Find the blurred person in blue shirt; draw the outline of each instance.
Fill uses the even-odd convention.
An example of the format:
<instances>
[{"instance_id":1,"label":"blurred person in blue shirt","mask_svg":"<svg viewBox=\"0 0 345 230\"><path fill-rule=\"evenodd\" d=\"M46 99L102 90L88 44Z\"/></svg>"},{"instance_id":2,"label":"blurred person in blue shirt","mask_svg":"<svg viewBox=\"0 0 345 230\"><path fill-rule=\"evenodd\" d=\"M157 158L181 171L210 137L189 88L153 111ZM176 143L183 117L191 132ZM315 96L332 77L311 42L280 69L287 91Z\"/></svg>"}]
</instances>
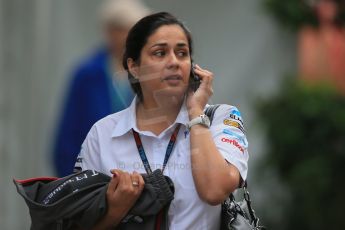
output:
<instances>
[{"instance_id":1,"label":"blurred person in blue shirt","mask_svg":"<svg viewBox=\"0 0 345 230\"><path fill-rule=\"evenodd\" d=\"M100 47L90 56L86 58L76 67L74 71L68 87L63 109L56 133L53 152L55 170L58 176L62 177L72 173L74 165L82 143L91 127L98 120L112 113L117 112L127 107L133 99L133 95L127 77L127 75L122 66L122 57L124 50L124 46L128 31L138 20L148 14L149 10L138 0L108 0L101 5L100 12L100 18L105 37L105 44Z\"/></svg>"}]
</instances>

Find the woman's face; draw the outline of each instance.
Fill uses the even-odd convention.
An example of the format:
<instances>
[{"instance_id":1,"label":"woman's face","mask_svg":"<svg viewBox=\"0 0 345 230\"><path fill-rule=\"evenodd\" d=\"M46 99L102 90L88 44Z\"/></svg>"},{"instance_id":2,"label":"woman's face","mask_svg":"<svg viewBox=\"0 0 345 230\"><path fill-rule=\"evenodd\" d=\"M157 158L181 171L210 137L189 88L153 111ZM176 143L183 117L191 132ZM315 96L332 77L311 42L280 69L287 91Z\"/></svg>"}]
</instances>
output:
<instances>
[{"instance_id":1,"label":"woman's face","mask_svg":"<svg viewBox=\"0 0 345 230\"><path fill-rule=\"evenodd\" d=\"M141 52L140 58L140 62L137 67L137 72L144 98L144 100L149 96L179 96L184 95L188 87L188 84L191 67L191 60L188 41L183 29L177 25L165 25L158 28L148 39Z\"/></svg>"}]
</instances>

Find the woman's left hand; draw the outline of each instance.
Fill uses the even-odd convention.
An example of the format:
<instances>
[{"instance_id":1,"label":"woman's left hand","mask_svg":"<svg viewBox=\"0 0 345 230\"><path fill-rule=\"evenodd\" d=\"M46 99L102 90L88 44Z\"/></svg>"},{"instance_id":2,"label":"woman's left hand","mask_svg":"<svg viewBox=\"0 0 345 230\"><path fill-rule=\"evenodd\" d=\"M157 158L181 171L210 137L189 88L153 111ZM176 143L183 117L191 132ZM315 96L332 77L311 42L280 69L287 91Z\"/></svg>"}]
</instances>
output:
<instances>
[{"instance_id":1,"label":"woman's left hand","mask_svg":"<svg viewBox=\"0 0 345 230\"><path fill-rule=\"evenodd\" d=\"M207 103L209 99L213 94L212 82L214 77L213 73L205 69L202 69L200 66L196 65L195 66L194 70L196 75L198 75L201 81L201 83L198 89L194 92L191 89L188 93L187 102L187 107L190 119L194 119L193 118L198 116L203 113L204 108Z\"/></svg>"}]
</instances>

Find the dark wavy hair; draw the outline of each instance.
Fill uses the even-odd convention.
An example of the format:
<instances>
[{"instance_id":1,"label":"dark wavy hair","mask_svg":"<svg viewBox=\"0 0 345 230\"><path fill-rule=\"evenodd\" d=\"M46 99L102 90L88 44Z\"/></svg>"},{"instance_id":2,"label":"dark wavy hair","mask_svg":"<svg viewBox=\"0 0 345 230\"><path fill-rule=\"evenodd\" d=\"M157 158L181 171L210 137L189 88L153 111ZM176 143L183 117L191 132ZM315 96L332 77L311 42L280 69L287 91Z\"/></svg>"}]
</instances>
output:
<instances>
[{"instance_id":1,"label":"dark wavy hair","mask_svg":"<svg viewBox=\"0 0 345 230\"><path fill-rule=\"evenodd\" d=\"M142 49L145 45L148 39L156 30L162 26L167 25L179 25L182 29L187 37L189 48L190 56L192 56L192 37L190 32L184 24L174 16L172 14L165 12L161 12L152 14L145 17L138 21L131 29L128 34L126 42L125 51L122 62L124 69L127 71L129 80L132 88L140 100L143 100L143 96L141 87L139 82L129 71L127 63L128 58L131 58L135 62L139 64L140 62L140 56Z\"/></svg>"}]
</instances>

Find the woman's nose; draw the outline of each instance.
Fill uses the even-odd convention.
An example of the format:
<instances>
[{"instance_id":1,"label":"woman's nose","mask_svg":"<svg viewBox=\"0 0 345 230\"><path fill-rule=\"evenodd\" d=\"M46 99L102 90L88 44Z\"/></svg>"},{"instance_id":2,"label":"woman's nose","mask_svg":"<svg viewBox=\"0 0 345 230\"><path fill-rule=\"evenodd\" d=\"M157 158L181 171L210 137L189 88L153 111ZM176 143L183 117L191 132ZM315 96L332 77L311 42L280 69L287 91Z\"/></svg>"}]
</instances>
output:
<instances>
[{"instance_id":1,"label":"woman's nose","mask_svg":"<svg viewBox=\"0 0 345 230\"><path fill-rule=\"evenodd\" d=\"M167 68L169 69L173 68L177 68L179 65L179 61L175 53L171 53L168 57L167 64Z\"/></svg>"}]
</instances>

